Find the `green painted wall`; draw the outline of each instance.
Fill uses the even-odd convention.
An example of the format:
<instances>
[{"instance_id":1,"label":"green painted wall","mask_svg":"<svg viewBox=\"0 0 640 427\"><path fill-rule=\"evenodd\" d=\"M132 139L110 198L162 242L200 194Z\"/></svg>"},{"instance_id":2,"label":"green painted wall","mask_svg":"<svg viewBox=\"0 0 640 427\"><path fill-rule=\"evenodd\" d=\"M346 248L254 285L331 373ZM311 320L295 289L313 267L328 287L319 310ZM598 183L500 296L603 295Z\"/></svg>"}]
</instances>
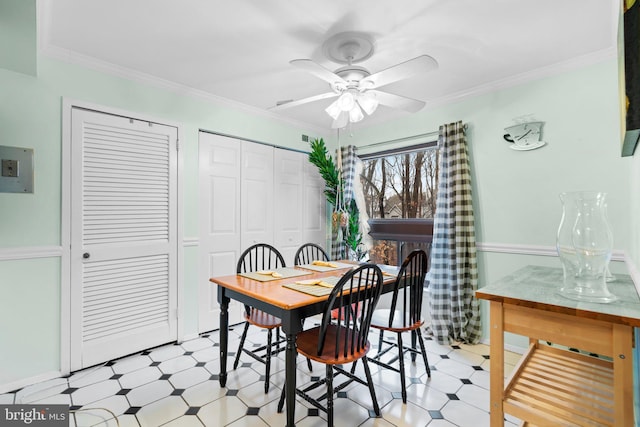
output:
<instances>
[{"instance_id":1,"label":"green painted wall","mask_svg":"<svg viewBox=\"0 0 640 427\"><path fill-rule=\"evenodd\" d=\"M343 136L341 142L362 145L436 130L440 124L460 120L469 124L468 137L472 166L478 243L553 246L560 215L559 191L594 189L609 192L609 215L613 226L615 248L627 252L635 265L640 265L640 228L636 219L640 214L640 161L637 157L621 158L617 89L617 59L611 59L579 70L437 107L370 129L354 131L352 138ZM68 98L181 124L183 130L184 182L184 237L198 237L197 199L198 129L206 129L298 149L307 149L307 144L300 142L300 135L318 133L213 101L165 90L46 58L38 57L38 75L6 67L0 68L0 144L35 148L35 194L0 194L0 249L60 246L61 198L62 97ZM38 376L60 369L60 260L53 257L16 261L0 261L0 343L12 352L0 351L0 385ZM545 122L544 138L550 145L531 152L514 152L502 138L504 128L512 123L512 118L529 114ZM479 257L481 286L528 263L559 266L558 258L482 252ZM188 335L197 332L197 247L187 247L184 251L184 332ZM334 134L325 137L332 146L337 142ZM625 270L618 262L613 272Z\"/></svg>"},{"instance_id":2,"label":"green painted wall","mask_svg":"<svg viewBox=\"0 0 640 427\"><path fill-rule=\"evenodd\" d=\"M35 76L37 72L37 59L36 48L37 44L36 29L36 0L0 0L0 68L7 69Z\"/></svg>"},{"instance_id":3,"label":"green painted wall","mask_svg":"<svg viewBox=\"0 0 640 427\"><path fill-rule=\"evenodd\" d=\"M62 99L66 98L178 124L183 131L181 145L184 159L182 191L184 195L184 237L189 240L198 238L198 133L200 129L224 133L286 147L304 150L309 146L301 141L301 135L318 133L278 121L263 115L237 109L201 97L189 96L41 57L37 77L0 68L0 145L34 148L35 189L33 194L0 193L0 248L6 251L45 247L59 247L61 243L61 217ZM13 351L0 354L0 386L60 370L60 258L54 257L20 261L0 261L0 311L3 315L0 330L0 343ZM198 247L186 247L183 254L184 274L181 282L184 299L182 329L187 337L197 333L198 284L197 279ZM21 342L45 341L37 350ZM42 295L35 299L27 299L26 291Z\"/></svg>"},{"instance_id":4,"label":"green painted wall","mask_svg":"<svg viewBox=\"0 0 640 427\"><path fill-rule=\"evenodd\" d=\"M361 145L437 130L440 124L461 120L469 125L467 136L471 161L477 239L478 243L555 247L555 237L561 214L559 192L575 190L596 190L608 193L608 212L613 231L615 249L625 251L633 250L637 255L638 231L631 235L632 219L640 217L640 194L637 190L640 167L637 158L620 157L620 146L617 59L613 58L591 66L443 106L430 108L392 123L354 132L352 138L345 138L340 142ZM480 287L527 264L546 265L560 267L559 259L554 257L479 252ZM543 138L549 145L533 151L513 151L503 139L504 128L512 124L514 118L529 114L544 122ZM616 261L611 267L614 272L627 272L624 264ZM520 339L509 339L510 344L521 345L527 342ZM636 171L636 179L631 176L632 170ZM640 260L636 254L636 265L640 265Z\"/></svg>"}]
</instances>

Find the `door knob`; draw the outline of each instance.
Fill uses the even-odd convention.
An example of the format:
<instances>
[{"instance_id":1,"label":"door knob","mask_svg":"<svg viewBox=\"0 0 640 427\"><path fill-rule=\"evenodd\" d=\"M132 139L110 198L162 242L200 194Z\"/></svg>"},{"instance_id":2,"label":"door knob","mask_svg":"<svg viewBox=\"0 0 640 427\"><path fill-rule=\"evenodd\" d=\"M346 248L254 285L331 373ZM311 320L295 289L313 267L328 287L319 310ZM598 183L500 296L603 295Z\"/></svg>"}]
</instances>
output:
<instances>
[{"instance_id":1,"label":"door knob","mask_svg":"<svg viewBox=\"0 0 640 427\"><path fill-rule=\"evenodd\" d=\"M90 254L87 252L88 253L84 253L83 256L84 259L88 259L90 258Z\"/></svg>"}]
</instances>

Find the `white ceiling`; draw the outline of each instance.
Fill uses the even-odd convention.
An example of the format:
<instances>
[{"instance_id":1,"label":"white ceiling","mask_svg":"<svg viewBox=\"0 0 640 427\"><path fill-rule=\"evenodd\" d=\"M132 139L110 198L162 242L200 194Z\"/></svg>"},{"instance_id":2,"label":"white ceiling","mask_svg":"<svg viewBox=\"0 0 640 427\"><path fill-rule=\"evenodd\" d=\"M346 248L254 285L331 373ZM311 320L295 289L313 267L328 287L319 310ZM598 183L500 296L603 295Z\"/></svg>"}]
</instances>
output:
<instances>
[{"instance_id":1,"label":"white ceiling","mask_svg":"<svg viewBox=\"0 0 640 427\"><path fill-rule=\"evenodd\" d=\"M266 110L280 100L298 99L329 92L329 84L289 63L293 59L309 58L333 71L342 65L326 60L321 48L323 42L337 32L354 31L367 33L375 39L374 56L359 64L373 73L420 55L428 54L438 61L439 69L384 87L385 91L426 101L426 108L476 93L487 91L615 55L619 1L606 0L322 0L313 2L300 0L39 0L40 46L43 53L137 78L243 104L252 109ZM327 99L271 114L321 129L329 129L332 121L323 110L334 100ZM367 126L409 114L381 106L375 113L354 126Z\"/></svg>"}]
</instances>

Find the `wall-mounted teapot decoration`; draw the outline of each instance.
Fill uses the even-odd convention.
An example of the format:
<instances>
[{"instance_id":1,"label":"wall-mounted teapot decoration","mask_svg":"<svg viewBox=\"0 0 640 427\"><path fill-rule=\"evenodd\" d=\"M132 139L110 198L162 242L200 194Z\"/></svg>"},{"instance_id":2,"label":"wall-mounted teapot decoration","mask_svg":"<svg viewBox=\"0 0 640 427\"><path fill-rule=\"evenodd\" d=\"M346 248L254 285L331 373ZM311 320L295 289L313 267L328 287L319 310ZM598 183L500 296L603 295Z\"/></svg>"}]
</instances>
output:
<instances>
[{"instance_id":1,"label":"wall-mounted teapot decoration","mask_svg":"<svg viewBox=\"0 0 640 427\"><path fill-rule=\"evenodd\" d=\"M546 144L541 138L543 122L537 121L532 121L534 122L521 123L505 128L504 139L511 144L510 148L519 151L525 151L540 148Z\"/></svg>"}]
</instances>

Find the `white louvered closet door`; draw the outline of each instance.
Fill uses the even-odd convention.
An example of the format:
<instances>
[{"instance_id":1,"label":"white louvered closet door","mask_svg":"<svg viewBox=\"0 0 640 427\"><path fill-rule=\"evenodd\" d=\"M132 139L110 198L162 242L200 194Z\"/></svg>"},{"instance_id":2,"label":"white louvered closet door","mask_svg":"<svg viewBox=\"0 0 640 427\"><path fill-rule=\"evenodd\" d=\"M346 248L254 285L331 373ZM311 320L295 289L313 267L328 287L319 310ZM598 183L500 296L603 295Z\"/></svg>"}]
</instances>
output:
<instances>
[{"instance_id":1,"label":"white louvered closet door","mask_svg":"<svg viewBox=\"0 0 640 427\"><path fill-rule=\"evenodd\" d=\"M71 231L71 369L76 370L177 339L177 130L173 127L75 108L72 110Z\"/></svg>"}]
</instances>

